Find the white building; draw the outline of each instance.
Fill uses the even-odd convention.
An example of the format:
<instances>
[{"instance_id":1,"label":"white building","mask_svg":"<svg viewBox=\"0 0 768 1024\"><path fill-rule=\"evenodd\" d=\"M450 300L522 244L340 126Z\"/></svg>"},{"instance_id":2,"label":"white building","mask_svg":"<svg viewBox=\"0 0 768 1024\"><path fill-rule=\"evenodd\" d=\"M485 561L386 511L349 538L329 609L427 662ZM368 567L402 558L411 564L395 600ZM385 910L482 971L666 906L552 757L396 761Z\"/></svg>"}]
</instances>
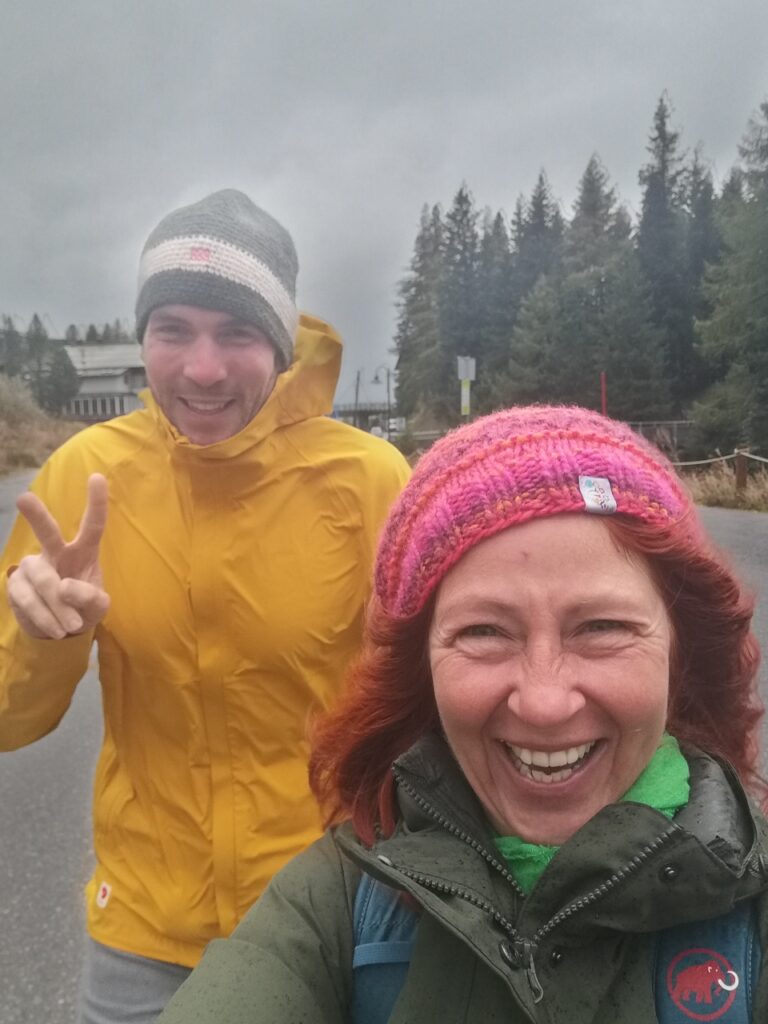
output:
<instances>
[{"instance_id":1,"label":"white building","mask_svg":"<svg viewBox=\"0 0 768 1024\"><path fill-rule=\"evenodd\" d=\"M138 392L146 386L146 375L139 344L120 344L66 345L65 349L78 375L80 386L77 396L69 402L63 414L87 423L105 420L141 407Z\"/></svg>"}]
</instances>

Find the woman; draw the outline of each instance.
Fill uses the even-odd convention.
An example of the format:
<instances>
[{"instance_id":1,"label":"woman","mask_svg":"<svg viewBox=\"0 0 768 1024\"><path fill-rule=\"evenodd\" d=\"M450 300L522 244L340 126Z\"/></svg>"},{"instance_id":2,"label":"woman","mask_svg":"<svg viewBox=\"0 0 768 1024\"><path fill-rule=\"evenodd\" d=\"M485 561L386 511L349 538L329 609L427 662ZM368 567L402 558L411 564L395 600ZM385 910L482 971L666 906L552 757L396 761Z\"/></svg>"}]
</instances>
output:
<instances>
[{"instance_id":1,"label":"woman","mask_svg":"<svg viewBox=\"0 0 768 1024\"><path fill-rule=\"evenodd\" d=\"M608 1024L685 1020L768 1021L768 974L760 966L768 935L768 827L744 788L765 798L757 762L756 729L762 712L756 690L757 646L750 632L752 605L704 534L689 498L661 453L623 425L582 409L540 406L502 411L448 434L424 456L390 515L381 541L364 647L344 701L318 728L311 766L312 785L336 827L284 869L230 939L216 942L162 1017L162 1022L478 1022Z\"/></svg>"}]
</instances>

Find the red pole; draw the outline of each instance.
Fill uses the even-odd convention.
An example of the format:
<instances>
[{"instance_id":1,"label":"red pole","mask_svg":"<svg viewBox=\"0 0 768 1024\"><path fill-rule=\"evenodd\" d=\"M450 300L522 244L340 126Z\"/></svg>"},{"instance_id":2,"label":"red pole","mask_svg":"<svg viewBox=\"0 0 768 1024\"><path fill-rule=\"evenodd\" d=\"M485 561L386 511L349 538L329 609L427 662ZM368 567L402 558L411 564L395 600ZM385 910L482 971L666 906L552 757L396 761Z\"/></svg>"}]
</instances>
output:
<instances>
[{"instance_id":1,"label":"red pole","mask_svg":"<svg viewBox=\"0 0 768 1024\"><path fill-rule=\"evenodd\" d=\"M603 415L607 415L607 399L606 376L605 371L601 371L600 374L601 402L601 410Z\"/></svg>"}]
</instances>

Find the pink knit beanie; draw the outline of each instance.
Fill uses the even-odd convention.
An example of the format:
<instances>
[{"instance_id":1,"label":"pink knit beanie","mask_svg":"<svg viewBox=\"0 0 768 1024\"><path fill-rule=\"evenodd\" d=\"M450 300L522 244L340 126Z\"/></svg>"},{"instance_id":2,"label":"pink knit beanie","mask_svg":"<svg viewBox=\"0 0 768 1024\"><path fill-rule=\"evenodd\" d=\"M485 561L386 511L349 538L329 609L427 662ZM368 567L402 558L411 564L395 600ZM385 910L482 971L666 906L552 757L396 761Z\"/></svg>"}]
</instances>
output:
<instances>
[{"instance_id":1,"label":"pink knit beanie","mask_svg":"<svg viewBox=\"0 0 768 1024\"><path fill-rule=\"evenodd\" d=\"M447 572L471 546L511 526L568 511L607 515L618 513L652 523L667 524L687 517L692 534L700 531L693 505L671 466L659 450L626 425L579 407L537 405L513 408L483 417L444 436L420 459L412 477L390 513L379 546L375 574L375 591L386 612L401 618L417 614Z\"/></svg>"}]
</instances>

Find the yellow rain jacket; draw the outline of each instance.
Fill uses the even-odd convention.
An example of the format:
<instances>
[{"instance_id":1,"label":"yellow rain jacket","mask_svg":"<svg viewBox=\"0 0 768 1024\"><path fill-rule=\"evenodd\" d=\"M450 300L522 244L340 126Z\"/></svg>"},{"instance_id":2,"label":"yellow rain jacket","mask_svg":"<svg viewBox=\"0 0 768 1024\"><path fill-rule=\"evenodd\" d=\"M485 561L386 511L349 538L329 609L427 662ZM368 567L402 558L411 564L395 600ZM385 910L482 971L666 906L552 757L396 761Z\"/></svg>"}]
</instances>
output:
<instances>
[{"instance_id":1,"label":"yellow rain jacket","mask_svg":"<svg viewBox=\"0 0 768 1024\"><path fill-rule=\"evenodd\" d=\"M210 446L198 447L179 436L147 393L145 409L80 432L53 455L32 484L69 539L75 535L84 508L88 475L100 471L109 481L110 509L99 554L111 610L93 633L60 641L34 640L19 629L2 593L0 620L0 750L16 749L52 731L66 711L97 640L106 736L96 770L94 816L95 872L86 890L89 933L104 945L193 967L209 939L228 934L279 868L321 833L319 817L306 780L306 724L311 712L330 704L339 690L347 664L358 646L377 535L387 510L408 476L408 465L392 445L323 415L330 411L341 359L341 343L328 324L302 316L294 362L254 420L236 436ZM40 548L25 521L16 521L0 567L3 590L8 567Z\"/></svg>"}]
</instances>

